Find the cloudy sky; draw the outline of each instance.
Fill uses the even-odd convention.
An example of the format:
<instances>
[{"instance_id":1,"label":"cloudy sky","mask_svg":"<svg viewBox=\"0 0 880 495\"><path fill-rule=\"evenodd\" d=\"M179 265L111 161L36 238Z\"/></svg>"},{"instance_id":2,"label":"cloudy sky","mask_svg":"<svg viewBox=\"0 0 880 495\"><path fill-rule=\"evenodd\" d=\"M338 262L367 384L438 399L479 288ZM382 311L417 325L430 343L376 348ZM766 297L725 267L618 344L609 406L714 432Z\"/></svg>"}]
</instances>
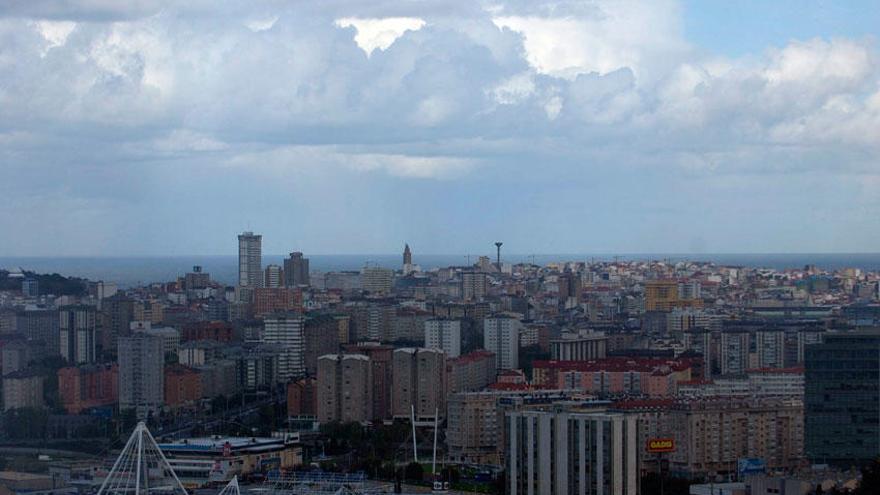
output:
<instances>
[{"instance_id":1,"label":"cloudy sky","mask_svg":"<svg viewBox=\"0 0 880 495\"><path fill-rule=\"evenodd\" d=\"M880 6L879 2L721 1L491 1L467 0L234 2L139 0L6 0L0 10L0 255L233 254L237 232L248 229L263 233L266 253L396 253L405 240L421 253L490 252L493 240L504 240L509 253L792 252L880 252Z\"/></svg>"}]
</instances>

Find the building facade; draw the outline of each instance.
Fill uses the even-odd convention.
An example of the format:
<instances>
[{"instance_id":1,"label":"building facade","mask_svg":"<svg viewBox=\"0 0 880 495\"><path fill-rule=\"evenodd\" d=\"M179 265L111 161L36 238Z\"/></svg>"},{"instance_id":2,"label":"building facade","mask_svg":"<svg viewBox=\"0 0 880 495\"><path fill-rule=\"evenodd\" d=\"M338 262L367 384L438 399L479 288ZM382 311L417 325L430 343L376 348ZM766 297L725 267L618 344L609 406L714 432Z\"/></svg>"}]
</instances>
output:
<instances>
[{"instance_id":1,"label":"building facade","mask_svg":"<svg viewBox=\"0 0 880 495\"><path fill-rule=\"evenodd\" d=\"M304 333L305 319L301 314L288 313L290 314L276 314L264 319L264 325L262 337L262 343L275 346L281 351L279 362L278 376L279 380L287 382L305 375L305 344Z\"/></svg>"},{"instance_id":2,"label":"building facade","mask_svg":"<svg viewBox=\"0 0 880 495\"><path fill-rule=\"evenodd\" d=\"M252 232L244 232L238 236L239 247L238 258L239 262L238 267L238 286L244 288L254 289L262 286L262 263L261 250L262 235L256 235Z\"/></svg>"},{"instance_id":3,"label":"building facade","mask_svg":"<svg viewBox=\"0 0 880 495\"><path fill-rule=\"evenodd\" d=\"M807 345L805 357L805 390L806 454L812 462L847 466L865 463L880 456L880 330L825 334L824 343Z\"/></svg>"},{"instance_id":4,"label":"building facade","mask_svg":"<svg viewBox=\"0 0 880 495\"><path fill-rule=\"evenodd\" d=\"M458 358L461 354L461 320L431 318L424 323L424 344L426 348L442 350L448 358Z\"/></svg>"},{"instance_id":5,"label":"building facade","mask_svg":"<svg viewBox=\"0 0 880 495\"><path fill-rule=\"evenodd\" d=\"M505 420L505 454L508 477L506 491L510 495L637 495L639 482L638 461L639 452L637 422L635 417L619 413L570 411L563 409L550 410L521 410L507 413Z\"/></svg>"},{"instance_id":6,"label":"building facade","mask_svg":"<svg viewBox=\"0 0 880 495\"><path fill-rule=\"evenodd\" d=\"M151 413L157 413L161 408L164 401L164 356L162 339L139 332L129 337L123 337L118 340L119 386L119 404L120 410L134 409L139 418L145 418Z\"/></svg>"},{"instance_id":7,"label":"building facade","mask_svg":"<svg viewBox=\"0 0 880 495\"><path fill-rule=\"evenodd\" d=\"M394 349L392 360L393 364L392 379L392 408L394 417L409 418L414 406L416 421L433 421L435 414L439 414L441 418L445 416L446 378L446 360L443 351L435 349L413 348Z\"/></svg>"},{"instance_id":8,"label":"building facade","mask_svg":"<svg viewBox=\"0 0 880 495\"><path fill-rule=\"evenodd\" d=\"M484 319L484 349L495 354L497 370L519 369L519 337L521 322L515 318L502 316L488 318Z\"/></svg>"},{"instance_id":9,"label":"building facade","mask_svg":"<svg viewBox=\"0 0 880 495\"><path fill-rule=\"evenodd\" d=\"M370 360L367 356L356 354L332 354L323 356L318 359L317 390L317 420L323 423L336 421L343 422L366 422L373 419L372 394L372 384Z\"/></svg>"}]
</instances>

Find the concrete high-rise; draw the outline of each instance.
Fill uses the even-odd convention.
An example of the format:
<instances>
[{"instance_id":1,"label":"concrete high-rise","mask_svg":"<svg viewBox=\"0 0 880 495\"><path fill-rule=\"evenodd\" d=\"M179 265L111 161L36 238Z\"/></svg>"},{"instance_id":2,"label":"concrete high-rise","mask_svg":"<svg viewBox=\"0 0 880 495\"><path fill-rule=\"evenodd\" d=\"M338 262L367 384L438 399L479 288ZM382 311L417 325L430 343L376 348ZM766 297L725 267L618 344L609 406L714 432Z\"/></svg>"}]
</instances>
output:
<instances>
[{"instance_id":1,"label":"concrete high-rise","mask_svg":"<svg viewBox=\"0 0 880 495\"><path fill-rule=\"evenodd\" d=\"M638 493L639 472L638 453L642 447L638 442L638 424L635 416L615 413L557 410L524 410L507 413L505 420L505 454L508 477L505 493L512 495L544 495L601 494L634 495Z\"/></svg>"},{"instance_id":2,"label":"concrete high-rise","mask_svg":"<svg viewBox=\"0 0 880 495\"><path fill-rule=\"evenodd\" d=\"M59 331L59 347L61 356L69 363L74 364L90 363L95 362L96 354L96 315L95 308L91 306L65 306L60 310Z\"/></svg>"},{"instance_id":3,"label":"concrete high-rise","mask_svg":"<svg viewBox=\"0 0 880 495\"><path fill-rule=\"evenodd\" d=\"M484 319L484 348L495 354L497 371L519 368L518 354L519 350L519 335L522 324L517 318L500 315Z\"/></svg>"},{"instance_id":4,"label":"concrete high-rise","mask_svg":"<svg viewBox=\"0 0 880 495\"><path fill-rule=\"evenodd\" d=\"M373 418L372 378L370 360L367 356L358 354L328 354L318 358L317 370L317 420L323 423L335 421L346 422L364 422L379 418Z\"/></svg>"},{"instance_id":5,"label":"concrete high-rise","mask_svg":"<svg viewBox=\"0 0 880 495\"><path fill-rule=\"evenodd\" d=\"M750 333L746 330L726 330L721 333L720 366L721 374L725 375L732 374L740 374L745 372L749 367Z\"/></svg>"},{"instance_id":6,"label":"concrete high-rise","mask_svg":"<svg viewBox=\"0 0 880 495\"><path fill-rule=\"evenodd\" d=\"M461 299L467 301L480 301L485 297L488 291L488 278L486 273L479 271L463 271L461 274Z\"/></svg>"},{"instance_id":7,"label":"concrete high-rise","mask_svg":"<svg viewBox=\"0 0 880 495\"><path fill-rule=\"evenodd\" d=\"M433 349L439 349L445 352L448 358L455 358L461 356L461 321L454 319L433 318L425 321L424 330L424 344L426 348Z\"/></svg>"},{"instance_id":8,"label":"concrete high-rise","mask_svg":"<svg viewBox=\"0 0 880 495\"><path fill-rule=\"evenodd\" d=\"M310 286L309 263L309 259L303 257L303 252L291 252L288 258L284 260L284 270L285 286L290 287Z\"/></svg>"},{"instance_id":9,"label":"concrete high-rise","mask_svg":"<svg viewBox=\"0 0 880 495\"><path fill-rule=\"evenodd\" d=\"M263 278L261 262L261 242L262 236L249 231L243 233L238 236L239 246L239 272L238 287L253 289L261 287Z\"/></svg>"},{"instance_id":10,"label":"concrete high-rise","mask_svg":"<svg viewBox=\"0 0 880 495\"><path fill-rule=\"evenodd\" d=\"M369 357L372 379L372 394L373 408L372 417L377 420L389 418L392 414L391 401L392 379L392 362L394 347L387 345L382 345L375 343L361 343L359 344L351 344L344 346L345 353L356 354L362 354Z\"/></svg>"},{"instance_id":11,"label":"concrete high-rise","mask_svg":"<svg viewBox=\"0 0 880 495\"><path fill-rule=\"evenodd\" d=\"M283 270L280 265L270 264L264 269L263 287L268 288L280 288L284 286L284 279Z\"/></svg>"},{"instance_id":12,"label":"concrete high-rise","mask_svg":"<svg viewBox=\"0 0 880 495\"><path fill-rule=\"evenodd\" d=\"M118 348L119 370L118 378L119 394L119 406L120 410L134 409L138 418L145 418L151 413L157 413L161 408L164 401L164 363L163 342L161 338L149 335L138 331L129 337L118 338Z\"/></svg>"},{"instance_id":13,"label":"concrete high-rise","mask_svg":"<svg viewBox=\"0 0 880 495\"><path fill-rule=\"evenodd\" d=\"M302 315L293 313L275 314L264 319L264 325L262 337L262 343L271 344L281 351L278 368L278 377L280 381L289 381L305 375L305 345L304 330L305 320Z\"/></svg>"},{"instance_id":14,"label":"concrete high-rise","mask_svg":"<svg viewBox=\"0 0 880 495\"><path fill-rule=\"evenodd\" d=\"M432 421L437 411L441 418L445 416L446 378L445 355L442 350L418 348L403 348L394 350L392 361L393 365L392 380L392 402L393 416L406 418L410 416L411 408L414 407L417 421Z\"/></svg>"}]
</instances>

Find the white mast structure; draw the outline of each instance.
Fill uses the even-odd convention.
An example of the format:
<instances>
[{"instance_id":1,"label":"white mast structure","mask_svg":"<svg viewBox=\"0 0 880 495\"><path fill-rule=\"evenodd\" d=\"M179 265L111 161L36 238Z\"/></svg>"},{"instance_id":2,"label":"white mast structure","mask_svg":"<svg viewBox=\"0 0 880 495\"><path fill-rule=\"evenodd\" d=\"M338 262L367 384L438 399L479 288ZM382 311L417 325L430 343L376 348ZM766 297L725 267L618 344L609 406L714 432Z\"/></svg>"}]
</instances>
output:
<instances>
[{"instance_id":1,"label":"white mast structure","mask_svg":"<svg viewBox=\"0 0 880 495\"><path fill-rule=\"evenodd\" d=\"M236 474L229 482L217 495L240 495L240 488Z\"/></svg>"},{"instance_id":2,"label":"white mast structure","mask_svg":"<svg viewBox=\"0 0 880 495\"><path fill-rule=\"evenodd\" d=\"M438 428L438 423L439 409L435 409L434 434L432 468L432 494L444 494L448 493L449 484L443 482L438 479L436 469L437 446Z\"/></svg>"},{"instance_id":3,"label":"white mast structure","mask_svg":"<svg viewBox=\"0 0 880 495\"><path fill-rule=\"evenodd\" d=\"M102 483L97 495L145 495L153 491L160 492L164 494L188 495L185 489L144 422L139 422L120 453L110 471Z\"/></svg>"}]
</instances>

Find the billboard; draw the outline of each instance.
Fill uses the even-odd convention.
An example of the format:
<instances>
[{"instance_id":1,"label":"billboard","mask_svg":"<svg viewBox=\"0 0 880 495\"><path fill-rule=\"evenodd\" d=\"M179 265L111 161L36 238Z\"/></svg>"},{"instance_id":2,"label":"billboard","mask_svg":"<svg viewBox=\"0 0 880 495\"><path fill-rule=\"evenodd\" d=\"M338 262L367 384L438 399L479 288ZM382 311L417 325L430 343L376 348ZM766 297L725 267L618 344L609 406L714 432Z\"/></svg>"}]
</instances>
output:
<instances>
[{"instance_id":1,"label":"billboard","mask_svg":"<svg viewBox=\"0 0 880 495\"><path fill-rule=\"evenodd\" d=\"M759 458L740 458L737 463L738 473L740 477L753 474L763 474L766 470L766 464L764 460Z\"/></svg>"},{"instance_id":2,"label":"billboard","mask_svg":"<svg viewBox=\"0 0 880 495\"><path fill-rule=\"evenodd\" d=\"M647 440L646 450L650 453L654 453L675 452L675 442L673 438L656 438Z\"/></svg>"}]
</instances>

